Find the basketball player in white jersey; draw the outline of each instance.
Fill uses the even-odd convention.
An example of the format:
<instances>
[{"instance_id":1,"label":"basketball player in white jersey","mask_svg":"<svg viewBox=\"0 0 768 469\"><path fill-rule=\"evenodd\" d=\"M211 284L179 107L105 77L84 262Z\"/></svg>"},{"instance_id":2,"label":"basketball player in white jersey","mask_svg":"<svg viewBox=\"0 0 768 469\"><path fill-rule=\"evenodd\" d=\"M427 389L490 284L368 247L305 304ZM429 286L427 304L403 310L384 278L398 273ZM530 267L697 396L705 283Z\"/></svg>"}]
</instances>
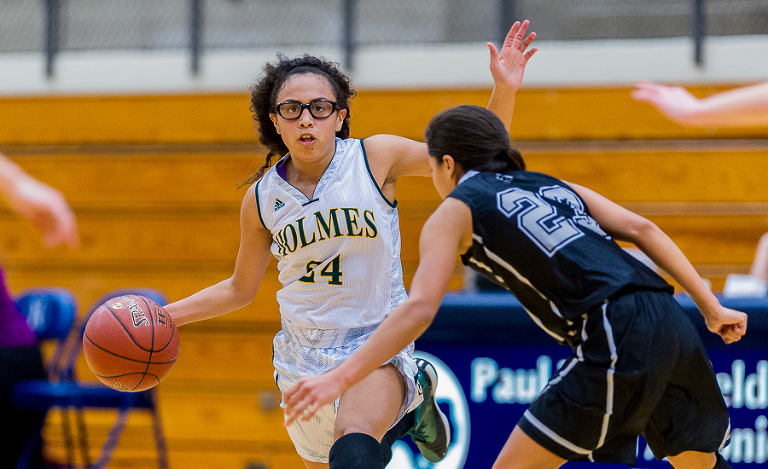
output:
<instances>
[{"instance_id":1,"label":"basketball player in white jersey","mask_svg":"<svg viewBox=\"0 0 768 469\"><path fill-rule=\"evenodd\" d=\"M406 299L399 254L400 240L395 194L395 182L403 175L430 176L426 144L393 135L376 135L361 140L349 139L349 100L355 95L346 76L332 63L309 55L293 59L280 56L275 64L266 64L264 77L252 88L252 107L263 144L269 149L265 165L245 183L250 185L241 206L241 243L234 274L228 279L165 307L177 325L219 316L251 303L272 256L278 260L282 329L274 339L275 379L282 392L302 377L315 376L334 369L363 344L394 307ZM412 343L316 414L314 418L288 426L289 435L307 468L382 468L391 458L391 443L408 432L429 461L439 461L446 453L450 437L447 422L433 398L437 375L428 362L414 362ZM488 107L509 126L516 96L527 62L537 49L527 50L536 33L526 35L528 21L513 25L500 51L489 42L491 69L495 84ZM274 156L282 157L267 172Z\"/></svg>"}]
</instances>

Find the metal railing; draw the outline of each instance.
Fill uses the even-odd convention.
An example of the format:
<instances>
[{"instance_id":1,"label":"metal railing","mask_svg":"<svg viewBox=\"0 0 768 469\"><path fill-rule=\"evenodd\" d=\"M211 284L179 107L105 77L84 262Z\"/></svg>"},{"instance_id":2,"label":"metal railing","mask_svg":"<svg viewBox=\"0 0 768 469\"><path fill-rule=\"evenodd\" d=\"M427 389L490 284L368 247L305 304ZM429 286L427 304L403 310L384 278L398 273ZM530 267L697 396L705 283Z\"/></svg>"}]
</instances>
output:
<instances>
[{"instance_id":1,"label":"metal railing","mask_svg":"<svg viewBox=\"0 0 768 469\"><path fill-rule=\"evenodd\" d=\"M371 24L376 22L369 16L378 16L369 0L338 0L338 4L334 6L340 10L314 20L318 23L313 25L312 12L292 16L292 11L278 21L285 21L285 28L318 28L317 37L324 41L334 41L343 53L343 64L348 70L354 67L355 57L360 47L368 40L365 36L372 32ZM226 1L232 4L241 4L249 0L179 0L186 3L187 17L184 21L186 31L179 42L189 53L189 68L192 75L200 74L201 57L206 50L215 47L203 41L206 33L214 27L207 24L207 7L225 8L220 5ZM536 14L535 8L544 5L551 9L538 14L543 16L558 8L557 1L535 3L531 0L486 0L472 5L484 5L489 18L483 23L484 29L479 34L486 34L485 40L501 39L518 14ZM69 2L79 0L43 0L45 72L49 78L56 74L56 60L62 49L62 12ZM694 45L693 63L703 65L705 39L707 35L707 17L705 0L682 0L690 9L690 29L688 33ZM456 0L433 0L429 2L422 0L421 8L444 9L468 9L467 4L459 5ZM614 2L613 19L623 14L631 14L630 8L638 4ZM425 36L424 41L450 41L450 35L456 31L447 31L442 35ZM559 8L567 10L575 5L570 2L561 2ZM600 5L590 5L581 10L600 10ZM328 17L333 17L338 25L326 25ZM274 2L263 2L264 8L274 8ZM416 8L412 2L402 4L403 8ZM259 2L252 2L247 6L252 9L259 7ZM453 12L453 19L465 16L461 12ZM229 32L231 38L236 36L243 29ZM259 26L254 26L254 34L258 34ZM453 27L452 23L443 29L449 30ZM674 5L680 10L681 2ZM304 4L310 5L311 0L306 0ZM300 4L292 8L304 8ZM589 13L582 13L581 18L585 17ZM439 12L445 16L451 13ZM273 34L268 30L264 35ZM326 7L333 2L325 2ZM652 10L653 5L649 5L648 10ZM217 25L221 29L221 19ZM362 19L367 19L364 25Z\"/></svg>"}]
</instances>

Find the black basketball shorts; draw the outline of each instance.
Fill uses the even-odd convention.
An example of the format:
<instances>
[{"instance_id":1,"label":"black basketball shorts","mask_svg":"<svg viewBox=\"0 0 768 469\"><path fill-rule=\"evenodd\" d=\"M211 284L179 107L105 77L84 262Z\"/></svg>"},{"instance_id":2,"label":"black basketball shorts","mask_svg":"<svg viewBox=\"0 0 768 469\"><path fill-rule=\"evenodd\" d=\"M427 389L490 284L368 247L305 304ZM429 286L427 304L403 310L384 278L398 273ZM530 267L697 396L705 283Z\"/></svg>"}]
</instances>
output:
<instances>
[{"instance_id":1,"label":"black basketball shorts","mask_svg":"<svg viewBox=\"0 0 768 469\"><path fill-rule=\"evenodd\" d=\"M726 445L729 437L729 415L709 359L696 329L672 295L666 292L640 291L624 295L605 303L589 315L581 335L586 338L553 376L548 385L533 402L518 423L524 432L543 447L565 459L635 464L637 436L643 434L657 459L676 455L684 451L714 452Z\"/></svg>"}]
</instances>

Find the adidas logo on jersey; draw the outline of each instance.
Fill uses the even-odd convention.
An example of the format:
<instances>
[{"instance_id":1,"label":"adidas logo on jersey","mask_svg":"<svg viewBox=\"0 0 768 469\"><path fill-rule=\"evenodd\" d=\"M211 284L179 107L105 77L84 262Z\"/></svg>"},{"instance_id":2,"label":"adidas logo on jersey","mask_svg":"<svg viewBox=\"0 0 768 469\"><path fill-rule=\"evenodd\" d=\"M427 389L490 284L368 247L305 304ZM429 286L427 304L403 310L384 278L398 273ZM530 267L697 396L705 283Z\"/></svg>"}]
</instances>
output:
<instances>
[{"instance_id":1,"label":"adidas logo on jersey","mask_svg":"<svg viewBox=\"0 0 768 469\"><path fill-rule=\"evenodd\" d=\"M286 205L285 204L282 200L277 199L276 198L274 211L277 211Z\"/></svg>"}]
</instances>

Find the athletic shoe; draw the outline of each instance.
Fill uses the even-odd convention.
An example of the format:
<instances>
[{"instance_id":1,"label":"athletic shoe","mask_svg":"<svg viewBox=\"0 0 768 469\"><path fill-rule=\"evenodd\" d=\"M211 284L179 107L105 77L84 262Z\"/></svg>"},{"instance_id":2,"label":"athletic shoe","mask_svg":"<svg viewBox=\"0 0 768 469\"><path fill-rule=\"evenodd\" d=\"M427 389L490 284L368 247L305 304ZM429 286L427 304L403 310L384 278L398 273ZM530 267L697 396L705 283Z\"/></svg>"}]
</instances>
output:
<instances>
[{"instance_id":1,"label":"athletic shoe","mask_svg":"<svg viewBox=\"0 0 768 469\"><path fill-rule=\"evenodd\" d=\"M450 428L447 418L440 409L435 398L436 387L438 382L437 373L433 365L425 359L415 358L419 371L416 378L416 383L423 395L423 402L414 410L414 425L407 432L419 449L424 458L431 462L438 462L446 456L450 442Z\"/></svg>"}]
</instances>

